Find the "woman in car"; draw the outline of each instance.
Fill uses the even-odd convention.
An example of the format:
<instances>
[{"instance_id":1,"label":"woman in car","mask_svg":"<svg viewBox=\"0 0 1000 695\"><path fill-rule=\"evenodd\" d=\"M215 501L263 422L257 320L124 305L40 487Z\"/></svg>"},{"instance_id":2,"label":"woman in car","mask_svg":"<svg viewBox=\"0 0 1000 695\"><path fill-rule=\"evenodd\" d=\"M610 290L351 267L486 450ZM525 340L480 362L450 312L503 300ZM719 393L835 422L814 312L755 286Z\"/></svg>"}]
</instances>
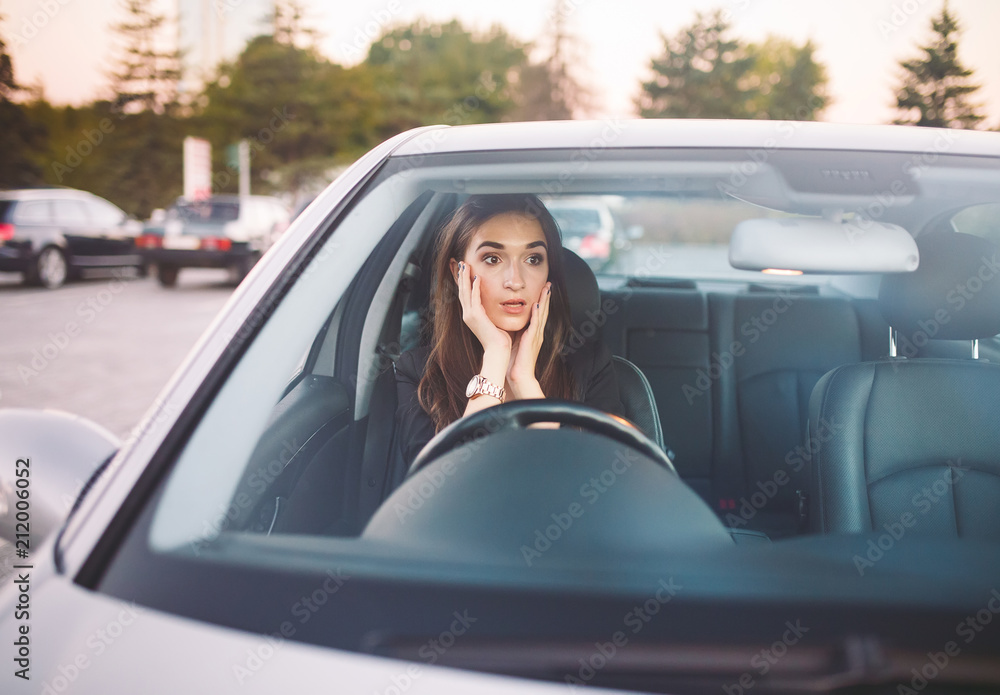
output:
<instances>
[{"instance_id":1,"label":"woman in car","mask_svg":"<svg viewBox=\"0 0 1000 695\"><path fill-rule=\"evenodd\" d=\"M461 417L510 400L550 398L580 401L601 410L620 415L622 408L609 350L598 341L571 350L567 344L572 329L561 242L555 220L536 196L517 194L471 196L453 215L438 237L433 267L432 330L430 345L404 352L396 366L398 404L397 437L407 467L434 434Z\"/></svg>"}]
</instances>

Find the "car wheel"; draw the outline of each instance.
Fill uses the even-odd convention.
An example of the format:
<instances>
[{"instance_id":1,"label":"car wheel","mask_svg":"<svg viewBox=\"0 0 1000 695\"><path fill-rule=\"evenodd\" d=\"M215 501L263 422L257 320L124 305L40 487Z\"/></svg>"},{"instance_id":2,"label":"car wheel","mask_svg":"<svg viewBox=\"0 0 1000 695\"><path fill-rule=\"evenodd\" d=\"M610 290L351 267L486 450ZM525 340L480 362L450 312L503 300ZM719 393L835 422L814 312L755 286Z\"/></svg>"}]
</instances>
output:
<instances>
[{"instance_id":1,"label":"car wheel","mask_svg":"<svg viewBox=\"0 0 1000 695\"><path fill-rule=\"evenodd\" d=\"M33 268L26 278L29 284L37 284L49 289L54 289L63 285L69 276L69 268L63 252L58 247L50 246L42 250L36 259Z\"/></svg>"},{"instance_id":2,"label":"car wheel","mask_svg":"<svg viewBox=\"0 0 1000 695\"><path fill-rule=\"evenodd\" d=\"M179 273L179 269L177 266L169 265L159 265L157 271L157 275L160 285L164 287L174 287L177 283Z\"/></svg>"}]
</instances>

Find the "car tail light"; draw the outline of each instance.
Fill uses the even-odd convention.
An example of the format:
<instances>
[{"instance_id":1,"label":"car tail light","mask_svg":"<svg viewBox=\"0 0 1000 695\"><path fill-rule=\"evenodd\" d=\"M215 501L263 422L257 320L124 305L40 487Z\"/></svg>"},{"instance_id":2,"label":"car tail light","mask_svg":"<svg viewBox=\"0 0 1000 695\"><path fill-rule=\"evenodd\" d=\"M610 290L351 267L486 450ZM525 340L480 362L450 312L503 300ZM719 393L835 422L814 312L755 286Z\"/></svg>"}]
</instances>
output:
<instances>
[{"instance_id":1,"label":"car tail light","mask_svg":"<svg viewBox=\"0 0 1000 695\"><path fill-rule=\"evenodd\" d=\"M158 248L162 246L162 237L158 235L150 235L141 235L137 237L135 243L138 248Z\"/></svg>"},{"instance_id":2,"label":"car tail light","mask_svg":"<svg viewBox=\"0 0 1000 695\"><path fill-rule=\"evenodd\" d=\"M223 251L227 251L231 249L231 240L227 238L211 237L204 237L201 242L201 249L211 251L216 250Z\"/></svg>"},{"instance_id":3,"label":"car tail light","mask_svg":"<svg viewBox=\"0 0 1000 695\"><path fill-rule=\"evenodd\" d=\"M605 258L609 256L610 252L610 244L606 241L593 234L585 236L580 245L580 249L581 255L598 258Z\"/></svg>"},{"instance_id":4,"label":"car tail light","mask_svg":"<svg viewBox=\"0 0 1000 695\"><path fill-rule=\"evenodd\" d=\"M15 228L13 224L6 223L2 223L0 226L0 241L8 241L14 238Z\"/></svg>"}]
</instances>

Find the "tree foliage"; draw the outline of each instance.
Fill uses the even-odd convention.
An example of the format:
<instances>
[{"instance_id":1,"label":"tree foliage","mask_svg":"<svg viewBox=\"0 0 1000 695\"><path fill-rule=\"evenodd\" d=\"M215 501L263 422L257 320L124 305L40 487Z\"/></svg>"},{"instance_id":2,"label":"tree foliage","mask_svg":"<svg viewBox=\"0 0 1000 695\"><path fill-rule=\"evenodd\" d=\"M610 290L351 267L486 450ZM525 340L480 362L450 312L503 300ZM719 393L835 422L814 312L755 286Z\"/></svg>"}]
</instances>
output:
<instances>
[{"instance_id":1,"label":"tree foliage","mask_svg":"<svg viewBox=\"0 0 1000 695\"><path fill-rule=\"evenodd\" d=\"M320 168L353 158L372 146L381 111L381 103L372 78L363 67L347 68L331 63L310 48L303 48L269 35L253 38L237 59L221 68L219 77L207 87L204 94L206 105L197 117L201 132L211 140L214 152L221 157L226 146L243 139L250 140L252 161L252 187L256 190L269 190L277 184L297 190L304 182L303 177ZM222 175L216 177L217 188L236 191L236 175L219 165Z\"/></svg>"},{"instance_id":2,"label":"tree foliage","mask_svg":"<svg viewBox=\"0 0 1000 695\"><path fill-rule=\"evenodd\" d=\"M799 46L784 38L768 37L764 42L747 46L747 53L752 59L752 67L747 77L749 91L747 107L750 118L779 120L814 120L831 101L825 89L828 81L825 67L814 59L815 46L809 41Z\"/></svg>"},{"instance_id":3,"label":"tree foliage","mask_svg":"<svg viewBox=\"0 0 1000 695\"><path fill-rule=\"evenodd\" d=\"M270 35L274 37L276 42L295 46L315 48L318 37L318 32L310 23L307 9L302 0L275 0L273 11L268 17L272 26Z\"/></svg>"},{"instance_id":4,"label":"tree foliage","mask_svg":"<svg viewBox=\"0 0 1000 695\"><path fill-rule=\"evenodd\" d=\"M457 124L494 122L508 119L516 106L516 83L519 71L527 64L526 46L512 38L498 25L482 36L465 29L457 20L440 25L419 21L412 24L391 29L372 44L365 62L374 72L377 88L385 105L382 134L393 134L416 126L437 123Z\"/></svg>"},{"instance_id":5,"label":"tree foliage","mask_svg":"<svg viewBox=\"0 0 1000 695\"><path fill-rule=\"evenodd\" d=\"M123 114L115 102L105 100L79 107L53 106L41 99L25 105L30 121L46 129L49 135L37 161L41 163L44 183L87 190L110 200L138 218L148 217L152 210L169 204L182 193L182 142L188 127L184 120L175 116L145 111L135 114Z\"/></svg>"},{"instance_id":6,"label":"tree foliage","mask_svg":"<svg viewBox=\"0 0 1000 695\"><path fill-rule=\"evenodd\" d=\"M116 69L111 73L116 105L126 112L151 111L159 113L172 109L177 106L178 86L181 75L181 59L179 49L170 50L162 48L166 18L153 10L153 0L122 0L121 10L125 13L126 19L112 26L121 43Z\"/></svg>"},{"instance_id":7,"label":"tree foliage","mask_svg":"<svg viewBox=\"0 0 1000 695\"><path fill-rule=\"evenodd\" d=\"M198 134L214 145L214 191L236 192L238 175L227 161L226 148L244 138L250 142L253 191L294 193L328 180L332 172L386 138L411 127L434 123L458 124L574 117L586 104L586 93L575 76L583 63L561 1L555 0L547 31L537 47L518 41L498 26L484 32L471 31L457 21L434 23L424 20L388 27L370 46L364 61L347 68L320 55L301 0L276 0L274 13L267 18L267 34L255 37L190 100L178 105L179 52L167 49L166 20L155 12L155 0L121 0L122 20L114 26L121 48L109 98L79 107L55 106L19 87L5 44L0 46L0 188L45 183L92 190L141 218L173 201L182 191L182 138ZM663 53L651 61L652 78L644 83L637 103L644 117L682 117L815 119L828 104L826 70L817 60L815 46L772 37L754 44L737 39L722 12L697 16L690 26L663 40ZM906 77L897 94L902 122L972 128L983 119L967 101L976 88L957 58L957 24L946 6L933 23L935 38L918 58L902 62Z\"/></svg>"},{"instance_id":8,"label":"tree foliage","mask_svg":"<svg viewBox=\"0 0 1000 695\"><path fill-rule=\"evenodd\" d=\"M731 27L721 10L708 15L699 13L693 23L672 37L663 36L664 52L650 62L654 78L644 83L637 103L642 117L667 118L755 118L813 120L830 101L825 93L826 71L814 58L814 48L811 43L798 46L786 40L772 37L759 44L746 44L729 35Z\"/></svg>"},{"instance_id":9,"label":"tree foliage","mask_svg":"<svg viewBox=\"0 0 1000 695\"><path fill-rule=\"evenodd\" d=\"M0 36L0 154L0 188L25 186L39 184L42 179L42 171L35 158L45 149L46 131L44 127L30 119L22 105L13 100L22 89L15 79L13 60L7 52L5 41Z\"/></svg>"},{"instance_id":10,"label":"tree foliage","mask_svg":"<svg viewBox=\"0 0 1000 695\"><path fill-rule=\"evenodd\" d=\"M940 14L932 19L931 26L934 35L930 44L920 47L921 57L899 62L903 72L902 83L896 92L896 107L901 114L894 123L934 127L965 128L975 128L984 118L969 101L969 97L980 88L971 82L972 70L963 67L958 58L958 48L957 37L960 30L956 19L950 12L946 2Z\"/></svg>"},{"instance_id":11,"label":"tree foliage","mask_svg":"<svg viewBox=\"0 0 1000 695\"><path fill-rule=\"evenodd\" d=\"M729 25L720 10L710 15L698 14L694 22L673 37L662 36L664 53L650 62L655 78L642 84L642 92L638 104L642 117L733 118L745 118L749 116L747 109L748 91L746 83L753 61L742 44L729 36Z\"/></svg>"},{"instance_id":12,"label":"tree foliage","mask_svg":"<svg viewBox=\"0 0 1000 695\"><path fill-rule=\"evenodd\" d=\"M588 106L589 93L577 77L576 67L584 62L578 38L572 33L569 26L570 14L564 0L553 0L549 15L548 31L542 38L541 49L545 51L545 57L541 60L523 66L519 73L517 107L512 116L516 120L554 120L571 119L580 111Z\"/></svg>"},{"instance_id":13,"label":"tree foliage","mask_svg":"<svg viewBox=\"0 0 1000 695\"><path fill-rule=\"evenodd\" d=\"M180 52L166 47L173 38L166 35L168 25L165 17L157 13L155 0L121 0L119 9L123 18L111 26L117 43L116 63L111 73L111 99L98 101L79 109L69 107L48 110L41 103L33 109L37 116L51 124L52 132L44 175L47 182L85 189L108 198L130 213L140 217L148 216L154 208L166 205L181 192L183 124L178 102L178 85L180 78Z\"/></svg>"},{"instance_id":14,"label":"tree foliage","mask_svg":"<svg viewBox=\"0 0 1000 695\"><path fill-rule=\"evenodd\" d=\"M33 158L45 183L87 190L107 198L137 217L147 217L154 208L168 204L181 193L182 159L181 146L186 126L176 108L178 54L158 48L165 20L153 12L149 0L128 0L121 5L126 18L113 26L124 47L113 75L111 98L97 101L82 107L54 107L40 98L24 106L30 121L48 134Z\"/></svg>"},{"instance_id":15,"label":"tree foliage","mask_svg":"<svg viewBox=\"0 0 1000 695\"><path fill-rule=\"evenodd\" d=\"M182 145L186 132L184 120L170 114L160 114L150 111L122 116L110 103L98 103L95 110L100 119L98 124L111 122L115 129L107 136L105 145L95 149L95 154L83 162L94 172L95 182L93 192L113 200L127 212L139 218L147 218L153 209L169 206L182 192L183 164Z\"/></svg>"}]
</instances>

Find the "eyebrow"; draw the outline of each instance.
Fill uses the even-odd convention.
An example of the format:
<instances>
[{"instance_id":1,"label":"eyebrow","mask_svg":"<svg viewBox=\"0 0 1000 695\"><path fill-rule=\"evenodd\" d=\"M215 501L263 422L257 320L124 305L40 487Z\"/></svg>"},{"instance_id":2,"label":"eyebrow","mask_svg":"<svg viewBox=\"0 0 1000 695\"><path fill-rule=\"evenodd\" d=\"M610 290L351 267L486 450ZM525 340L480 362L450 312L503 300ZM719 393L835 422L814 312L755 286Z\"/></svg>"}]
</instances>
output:
<instances>
[{"instance_id":1,"label":"eyebrow","mask_svg":"<svg viewBox=\"0 0 1000 695\"><path fill-rule=\"evenodd\" d=\"M498 242L488 241L484 241L475 249L477 251L485 247L501 250L505 249L504 245ZM547 244L543 241L535 241L527 244L526 249L529 249L537 247L541 247L547 250Z\"/></svg>"}]
</instances>

